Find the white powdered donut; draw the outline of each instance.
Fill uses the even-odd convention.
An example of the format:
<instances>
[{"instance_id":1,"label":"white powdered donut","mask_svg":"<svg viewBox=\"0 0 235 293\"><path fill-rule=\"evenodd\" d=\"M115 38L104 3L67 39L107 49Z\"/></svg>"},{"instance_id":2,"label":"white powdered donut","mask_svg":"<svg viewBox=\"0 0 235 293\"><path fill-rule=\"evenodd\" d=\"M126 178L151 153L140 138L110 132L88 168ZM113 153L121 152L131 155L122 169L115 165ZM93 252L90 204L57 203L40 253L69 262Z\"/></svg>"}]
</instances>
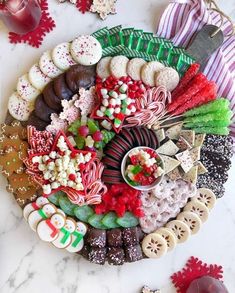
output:
<instances>
[{"instance_id":1,"label":"white powdered donut","mask_svg":"<svg viewBox=\"0 0 235 293\"><path fill-rule=\"evenodd\" d=\"M127 65L129 61L129 60L126 56L120 55L121 56L116 56L111 59L110 66L110 70L112 75L116 78L121 78L123 76L127 76Z\"/></svg>"},{"instance_id":2,"label":"white powdered donut","mask_svg":"<svg viewBox=\"0 0 235 293\"><path fill-rule=\"evenodd\" d=\"M141 78L143 82L147 85L151 86L152 88L155 84L155 76L157 72L164 68L164 65L161 63L157 61L151 61L144 65L143 66L141 72Z\"/></svg>"},{"instance_id":3,"label":"white powdered donut","mask_svg":"<svg viewBox=\"0 0 235 293\"><path fill-rule=\"evenodd\" d=\"M64 71L70 68L70 66L75 65L76 63L73 59L70 53L70 49L71 45L69 42L65 42L58 45L53 49L52 54L52 58L54 63L57 67L63 71Z\"/></svg>"},{"instance_id":4,"label":"white powdered donut","mask_svg":"<svg viewBox=\"0 0 235 293\"><path fill-rule=\"evenodd\" d=\"M51 81L51 78L45 75L40 69L39 64L34 64L29 71L28 76L30 83L37 89L41 91L42 91L47 84Z\"/></svg>"},{"instance_id":5,"label":"white powdered donut","mask_svg":"<svg viewBox=\"0 0 235 293\"><path fill-rule=\"evenodd\" d=\"M170 67L166 67L156 73L155 80L155 85L158 86L163 86L169 91L173 91L176 87L178 84L180 79L179 76L178 72L174 69Z\"/></svg>"},{"instance_id":6,"label":"white powdered donut","mask_svg":"<svg viewBox=\"0 0 235 293\"><path fill-rule=\"evenodd\" d=\"M127 74L134 80L141 80L141 70L144 64L145 66L146 62L144 59L140 58L134 58L128 62L127 67Z\"/></svg>"},{"instance_id":7,"label":"white powdered donut","mask_svg":"<svg viewBox=\"0 0 235 293\"><path fill-rule=\"evenodd\" d=\"M32 102L28 101L25 100L20 97L17 92L14 92L10 97L8 103L8 109L11 116L16 119L20 121L27 121L29 117L29 116L33 109L33 105Z\"/></svg>"},{"instance_id":8,"label":"white powdered donut","mask_svg":"<svg viewBox=\"0 0 235 293\"><path fill-rule=\"evenodd\" d=\"M96 72L99 77L103 79L104 78L106 78L111 75L110 68L110 62L112 58L113 57L105 57L101 59L98 63L96 68Z\"/></svg>"},{"instance_id":9,"label":"white powdered donut","mask_svg":"<svg viewBox=\"0 0 235 293\"><path fill-rule=\"evenodd\" d=\"M101 45L98 40L93 37L94 36L87 35L83 35L73 40L70 50L71 50L71 54L73 58L77 63L88 66L96 64L101 59L102 55L102 49Z\"/></svg>"},{"instance_id":10,"label":"white powdered donut","mask_svg":"<svg viewBox=\"0 0 235 293\"><path fill-rule=\"evenodd\" d=\"M41 71L47 76L51 78L54 78L61 74L62 72L54 63L52 59L51 52L51 51L47 50L49 51L44 52L41 57L39 61L39 66Z\"/></svg>"},{"instance_id":11,"label":"white powdered donut","mask_svg":"<svg viewBox=\"0 0 235 293\"><path fill-rule=\"evenodd\" d=\"M18 79L17 86L17 91L21 98L28 101L34 101L36 98L40 93L40 91L35 88L31 83L29 80L28 75L29 74L26 74L22 76Z\"/></svg>"}]
</instances>

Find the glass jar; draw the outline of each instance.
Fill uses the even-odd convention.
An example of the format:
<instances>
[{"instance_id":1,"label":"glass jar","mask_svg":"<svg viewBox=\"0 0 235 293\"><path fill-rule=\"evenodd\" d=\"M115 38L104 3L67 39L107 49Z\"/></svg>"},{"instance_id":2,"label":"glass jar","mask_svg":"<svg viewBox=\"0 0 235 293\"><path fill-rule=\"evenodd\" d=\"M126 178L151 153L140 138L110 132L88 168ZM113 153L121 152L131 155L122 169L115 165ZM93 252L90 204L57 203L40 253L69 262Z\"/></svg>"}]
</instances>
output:
<instances>
[{"instance_id":1,"label":"glass jar","mask_svg":"<svg viewBox=\"0 0 235 293\"><path fill-rule=\"evenodd\" d=\"M9 30L18 34L25 34L29 32L34 30L39 24L42 15L41 8L39 4L38 0L4 0L0 6L0 17L8 28Z\"/></svg>"}]
</instances>

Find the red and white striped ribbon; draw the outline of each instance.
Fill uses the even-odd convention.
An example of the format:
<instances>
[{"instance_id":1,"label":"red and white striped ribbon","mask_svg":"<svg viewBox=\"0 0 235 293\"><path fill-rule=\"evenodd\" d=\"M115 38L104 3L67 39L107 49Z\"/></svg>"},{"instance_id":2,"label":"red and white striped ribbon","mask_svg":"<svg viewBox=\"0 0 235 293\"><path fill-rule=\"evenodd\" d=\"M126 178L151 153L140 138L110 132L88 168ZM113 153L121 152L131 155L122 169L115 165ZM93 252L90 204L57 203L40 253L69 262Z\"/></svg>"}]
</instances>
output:
<instances>
[{"instance_id":1,"label":"red and white striped ribbon","mask_svg":"<svg viewBox=\"0 0 235 293\"><path fill-rule=\"evenodd\" d=\"M157 31L157 35L161 36L168 39L171 39L176 46L186 47L189 43L196 32L200 30L205 24L211 24L220 26L221 18L218 12L208 9L204 1L202 0L172 0L164 12L158 24ZM231 104L231 108L234 113L233 122L235 118L235 35L226 37L232 29L231 23L225 18L221 29L225 34L225 39L223 44L209 59L204 70L204 74L211 80L215 81L218 86L218 95L228 98ZM235 138L235 122L231 126L231 133Z\"/></svg>"}]
</instances>

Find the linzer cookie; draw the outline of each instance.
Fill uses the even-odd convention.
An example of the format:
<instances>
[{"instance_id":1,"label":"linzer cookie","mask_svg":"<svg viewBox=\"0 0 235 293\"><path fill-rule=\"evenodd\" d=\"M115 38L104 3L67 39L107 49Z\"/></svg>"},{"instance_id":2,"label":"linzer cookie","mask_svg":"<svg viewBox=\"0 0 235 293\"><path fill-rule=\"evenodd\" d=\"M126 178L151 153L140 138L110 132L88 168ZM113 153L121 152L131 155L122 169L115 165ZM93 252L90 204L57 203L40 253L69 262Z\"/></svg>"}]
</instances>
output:
<instances>
[{"instance_id":1,"label":"linzer cookie","mask_svg":"<svg viewBox=\"0 0 235 293\"><path fill-rule=\"evenodd\" d=\"M112 28L103 28L90 35L79 35L73 40L61 43L44 53L26 73L19 77L14 93L9 97L7 118L1 126L0 141L0 170L8 182L7 187L23 210L23 215L30 228L44 241L59 249L63 249L70 253L78 254L94 264L122 265L126 262L134 262L147 258L160 258L197 233L207 219L216 202L225 192L224 184L228 178L233 146L231 137L227 136L232 116L229 100L219 97L216 84L199 71L200 67L182 48L174 47L172 42L139 29L123 27L119 25ZM114 13L114 1L98 1L94 1L90 9L105 18L109 12ZM145 288L146 293L155 292Z\"/></svg>"}]
</instances>

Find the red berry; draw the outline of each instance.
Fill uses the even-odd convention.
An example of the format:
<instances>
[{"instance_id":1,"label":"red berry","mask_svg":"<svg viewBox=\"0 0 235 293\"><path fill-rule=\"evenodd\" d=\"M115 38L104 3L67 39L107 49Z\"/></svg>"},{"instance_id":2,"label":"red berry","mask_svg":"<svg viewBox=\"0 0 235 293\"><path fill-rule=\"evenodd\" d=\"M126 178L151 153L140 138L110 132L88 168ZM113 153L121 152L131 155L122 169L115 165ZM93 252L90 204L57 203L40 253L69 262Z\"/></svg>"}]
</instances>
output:
<instances>
[{"instance_id":1,"label":"red berry","mask_svg":"<svg viewBox=\"0 0 235 293\"><path fill-rule=\"evenodd\" d=\"M75 181L77 177L76 174L71 174L73 173L69 174L68 178L69 176L69 180L74 181Z\"/></svg>"},{"instance_id":2,"label":"red berry","mask_svg":"<svg viewBox=\"0 0 235 293\"><path fill-rule=\"evenodd\" d=\"M81 126L80 126L78 130L78 134L83 137L87 137L87 136L89 133L89 128L87 126L83 125Z\"/></svg>"},{"instance_id":3,"label":"red berry","mask_svg":"<svg viewBox=\"0 0 235 293\"><path fill-rule=\"evenodd\" d=\"M103 135L101 131L98 130L96 131L95 132L92 137L93 137L93 138L95 142L99 142L102 141L103 137Z\"/></svg>"}]
</instances>

